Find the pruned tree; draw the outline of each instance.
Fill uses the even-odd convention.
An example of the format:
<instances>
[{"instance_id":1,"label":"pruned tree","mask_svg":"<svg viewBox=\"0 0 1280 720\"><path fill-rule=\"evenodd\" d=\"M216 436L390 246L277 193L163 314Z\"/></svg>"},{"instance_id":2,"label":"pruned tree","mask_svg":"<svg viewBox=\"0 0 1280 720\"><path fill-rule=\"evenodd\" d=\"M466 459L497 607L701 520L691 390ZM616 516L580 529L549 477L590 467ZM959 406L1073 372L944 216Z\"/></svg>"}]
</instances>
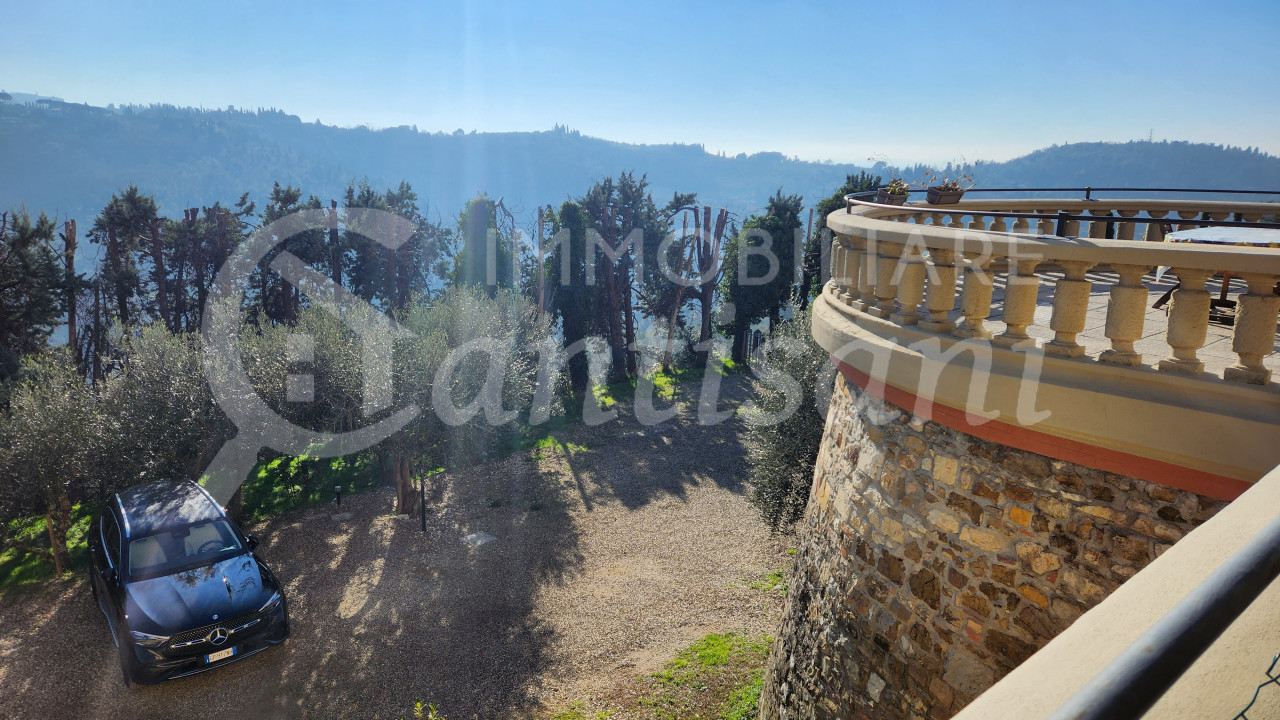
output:
<instances>
[{"instance_id":1,"label":"pruned tree","mask_svg":"<svg viewBox=\"0 0 1280 720\"><path fill-rule=\"evenodd\" d=\"M680 244L673 243L672 248L686 246L691 263L685 263L694 273L688 278L691 288L687 294L699 302L701 323L699 338L699 349L695 356L695 366L705 368L709 352L708 348L713 332L713 315L717 290L723 273L724 241L729 227L731 215L724 207L716 211L713 224L711 206L699 206L696 194L675 193L665 209L668 217L683 215L692 219L692 235L685 234ZM677 291L676 297L678 313L678 301L687 293ZM687 233L688 226L685 222L683 233ZM674 321L669 331L674 333ZM690 271L686 270L682 277L686 277Z\"/></svg>"},{"instance_id":2,"label":"pruned tree","mask_svg":"<svg viewBox=\"0 0 1280 720\"><path fill-rule=\"evenodd\" d=\"M92 391L69 358L59 355L40 360L10 393L8 411L0 419L0 543L51 560L59 576L69 568L67 535L72 523L72 506L84 497L91 475L96 472L99 408ZM43 514L48 532L48 548L10 536L9 521L15 518Z\"/></svg>"},{"instance_id":3,"label":"pruned tree","mask_svg":"<svg viewBox=\"0 0 1280 720\"><path fill-rule=\"evenodd\" d=\"M733 339L732 358L741 362L746 356L745 331L763 318L770 318L770 332L781 322L781 310L790 300L795 291L796 260L795 243L800 240L802 198L798 195L784 195L780 189L770 200L765 213L748 218L726 252L725 271L721 285L726 301L733 302L735 313L723 326Z\"/></svg>"}]
</instances>

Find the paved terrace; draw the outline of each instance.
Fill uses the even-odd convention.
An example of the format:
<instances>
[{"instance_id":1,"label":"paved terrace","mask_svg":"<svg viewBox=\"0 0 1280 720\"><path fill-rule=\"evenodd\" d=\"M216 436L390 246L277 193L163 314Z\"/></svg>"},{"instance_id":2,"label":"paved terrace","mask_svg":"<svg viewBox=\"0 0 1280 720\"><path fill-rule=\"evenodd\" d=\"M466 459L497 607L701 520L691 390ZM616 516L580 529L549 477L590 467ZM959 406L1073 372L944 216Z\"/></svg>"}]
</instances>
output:
<instances>
[{"instance_id":1,"label":"paved terrace","mask_svg":"<svg viewBox=\"0 0 1280 720\"><path fill-rule=\"evenodd\" d=\"M1151 308L1160 297L1177 285L1178 279L1167 271L1158 283L1153 271L1142 278L1149 290L1142 335L1134 344L1135 351L1143 355L1144 364L1152 365L1170 354L1167 339L1169 304L1159 309ZM1077 336L1077 342L1084 346L1088 357L1096 357L1112 345L1104 333L1110 288L1118 282L1118 274L1113 272L1088 272L1085 278L1092 283L1084 331ZM1225 369L1238 359L1231 346L1233 327L1219 322L1209 322L1206 343L1199 349L1198 357L1205 362L1205 374L1221 377ZM1034 324L1027 327L1027 333L1042 345L1052 340L1055 333L1049 328L1056 282L1065 276L1062 271L1036 272L1040 280ZM1005 324L999 321L1004 309L1004 294L1007 276L1001 274L994 278L992 313L987 322L995 334L1003 331ZM1273 379L1280 376L1280 334L1274 342L1272 354L1263 359L1264 366L1271 370ZM1234 299L1247 290L1246 282L1233 277L1228 284L1228 297ZM1205 288L1216 299L1221 289L1221 276L1207 280ZM948 317L953 322L961 320L961 313L957 308Z\"/></svg>"}]
</instances>

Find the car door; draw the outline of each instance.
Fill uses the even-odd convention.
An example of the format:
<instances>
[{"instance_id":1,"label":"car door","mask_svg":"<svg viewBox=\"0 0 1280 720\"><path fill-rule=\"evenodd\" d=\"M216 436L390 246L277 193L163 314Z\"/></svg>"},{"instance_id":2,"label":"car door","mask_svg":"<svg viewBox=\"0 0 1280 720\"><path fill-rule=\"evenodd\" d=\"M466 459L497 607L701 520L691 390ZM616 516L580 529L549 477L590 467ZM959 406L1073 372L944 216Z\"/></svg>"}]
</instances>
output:
<instances>
[{"instance_id":1,"label":"car door","mask_svg":"<svg viewBox=\"0 0 1280 720\"><path fill-rule=\"evenodd\" d=\"M94 571L91 575L91 580L95 585L101 608L111 626L112 636L116 639L122 613L120 588L121 584L120 552L121 542L119 527L112 513L108 510L101 515L96 523L95 548L92 547Z\"/></svg>"}]
</instances>

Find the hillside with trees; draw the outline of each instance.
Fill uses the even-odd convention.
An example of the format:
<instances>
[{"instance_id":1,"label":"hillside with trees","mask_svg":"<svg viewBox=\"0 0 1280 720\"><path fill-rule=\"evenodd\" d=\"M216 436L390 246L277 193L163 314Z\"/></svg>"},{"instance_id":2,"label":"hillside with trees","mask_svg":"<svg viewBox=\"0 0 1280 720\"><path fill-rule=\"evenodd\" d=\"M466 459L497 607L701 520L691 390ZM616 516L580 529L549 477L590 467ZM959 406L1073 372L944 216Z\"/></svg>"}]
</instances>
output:
<instances>
[{"instance_id":1,"label":"hillside with trees","mask_svg":"<svg viewBox=\"0 0 1280 720\"><path fill-rule=\"evenodd\" d=\"M158 105L103 108L48 100L26 104L16 100L0 103L0 145L6 152L0 175L0 206L42 209L61 218L89 218L114 191L133 183L148 189L165 212L224 201L250 189L250 199L262 204L273 182L303 187L323 199L338 198L352 178L365 178L378 188L406 179L431 204L422 211L435 221L456 215L467 200L482 192L503 200L522 223L546 205L558 206L589 183L627 170L646 176L655 198L669 198L676 190L697 187L704 202L742 215L764 209L766 199L779 189L808 198L824 197L848 175L864 169L854 165L802 161L771 152L727 156L708 153L699 144L635 145L589 137L562 126L539 132L475 133L461 129L428 131L406 126L376 130L327 126L276 110L196 109ZM975 161L974 176L979 185L1014 187L1066 185L1280 189L1280 159L1252 149L1187 142L1082 143L1051 147L1005 162ZM919 166L899 170L879 164L869 170L886 178L896 173L914 182L926 168Z\"/></svg>"}]
</instances>

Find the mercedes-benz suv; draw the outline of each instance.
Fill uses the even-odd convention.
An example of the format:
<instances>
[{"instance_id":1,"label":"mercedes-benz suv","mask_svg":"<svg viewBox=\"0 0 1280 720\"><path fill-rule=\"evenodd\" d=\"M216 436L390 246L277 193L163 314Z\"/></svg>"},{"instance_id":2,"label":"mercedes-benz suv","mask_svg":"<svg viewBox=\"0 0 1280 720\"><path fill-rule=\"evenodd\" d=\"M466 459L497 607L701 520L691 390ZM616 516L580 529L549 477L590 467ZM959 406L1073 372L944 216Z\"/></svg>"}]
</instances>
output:
<instances>
[{"instance_id":1,"label":"mercedes-benz suv","mask_svg":"<svg viewBox=\"0 0 1280 720\"><path fill-rule=\"evenodd\" d=\"M125 683L150 684L203 671L247 657L282 642L290 635L286 602L278 580L255 553L256 538L244 535L208 493L195 482L160 481L129 488L115 495L90 528L90 584L119 652Z\"/></svg>"}]
</instances>

